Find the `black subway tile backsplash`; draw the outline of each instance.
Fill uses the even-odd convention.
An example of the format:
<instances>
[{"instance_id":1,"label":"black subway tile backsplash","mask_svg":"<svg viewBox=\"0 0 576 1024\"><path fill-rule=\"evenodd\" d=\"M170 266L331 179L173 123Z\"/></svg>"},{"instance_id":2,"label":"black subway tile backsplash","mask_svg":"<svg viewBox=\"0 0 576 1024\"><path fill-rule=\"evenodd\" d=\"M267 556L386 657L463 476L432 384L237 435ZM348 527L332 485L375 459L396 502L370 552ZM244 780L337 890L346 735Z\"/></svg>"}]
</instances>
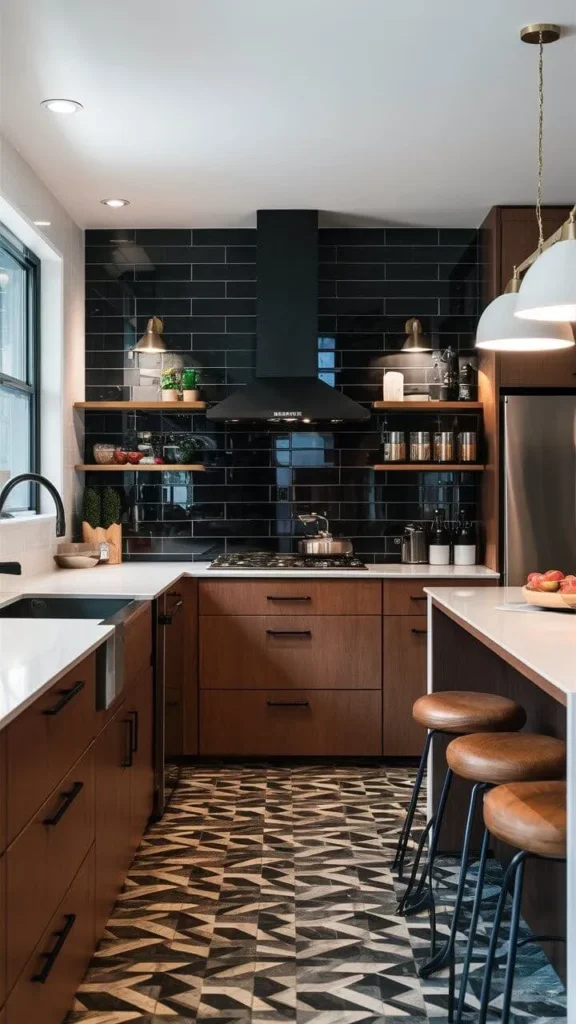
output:
<instances>
[{"instance_id":1,"label":"black subway tile backsplash","mask_svg":"<svg viewBox=\"0 0 576 1024\"><path fill-rule=\"evenodd\" d=\"M428 521L439 505L453 521L461 508L478 518L478 474L467 472L374 472L371 467L382 460L381 439L384 417L374 414L369 423L350 423L315 429L211 423L202 415L168 410L160 412L86 414L86 462L92 461L92 446L100 440L119 445L133 443L136 431L151 430L158 450L192 434L202 443L197 458L205 464L205 473L94 474L86 479L91 485L120 487L125 511L125 557L134 560L210 560L223 551L293 551L302 529L296 516L309 511L327 512L335 534L350 536L359 555L369 562L399 561L401 535L407 520ZM253 378L256 347L256 228L91 230L86 233L86 400L126 400L134 396L133 386L150 384L129 354L151 315L161 316L170 358L200 369L203 398L214 403ZM435 350L451 345L469 359L478 313L478 245L474 228L320 228L319 269L319 336L331 338L331 348L321 350L320 372L352 398L368 404L382 395L382 373L389 368L403 371L406 387L420 393L427 392L432 353L403 353L406 319L417 315ZM391 429L435 429L439 420L432 407L430 414L389 415L387 424ZM455 418L442 418L442 427L452 428ZM125 263L120 271L117 249Z\"/></svg>"}]
</instances>

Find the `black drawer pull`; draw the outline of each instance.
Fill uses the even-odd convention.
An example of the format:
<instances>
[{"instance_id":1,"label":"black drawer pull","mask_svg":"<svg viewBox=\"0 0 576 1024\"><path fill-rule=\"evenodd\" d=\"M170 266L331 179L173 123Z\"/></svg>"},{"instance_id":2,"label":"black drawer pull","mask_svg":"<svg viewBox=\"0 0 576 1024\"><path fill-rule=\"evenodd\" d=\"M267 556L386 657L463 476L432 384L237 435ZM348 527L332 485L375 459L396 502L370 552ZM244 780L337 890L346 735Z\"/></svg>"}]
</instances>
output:
<instances>
[{"instance_id":1,"label":"black drawer pull","mask_svg":"<svg viewBox=\"0 0 576 1024\"><path fill-rule=\"evenodd\" d=\"M267 705L271 707L309 707L309 700L281 701L267 700Z\"/></svg>"},{"instance_id":2,"label":"black drawer pull","mask_svg":"<svg viewBox=\"0 0 576 1024\"><path fill-rule=\"evenodd\" d=\"M131 738L132 748L132 752L134 753L138 751L139 739L139 713L136 709L128 712L128 714L133 716L133 725Z\"/></svg>"},{"instance_id":3,"label":"black drawer pull","mask_svg":"<svg viewBox=\"0 0 576 1024\"><path fill-rule=\"evenodd\" d=\"M427 601L427 596L425 595L421 595L423 596L411 596L410 599L414 601Z\"/></svg>"},{"instance_id":4,"label":"black drawer pull","mask_svg":"<svg viewBox=\"0 0 576 1024\"><path fill-rule=\"evenodd\" d=\"M31 978L32 982L43 984L46 982L58 956L61 951L72 928L76 920L76 914L68 914L64 916L65 924L62 930L54 933L57 940L52 950L48 953L40 954L46 961L42 970Z\"/></svg>"},{"instance_id":5,"label":"black drawer pull","mask_svg":"<svg viewBox=\"0 0 576 1024\"><path fill-rule=\"evenodd\" d=\"M183 604L183 600L178 600L172 607L170 613L163 615L158 615L158 623L161 625L172 625L173 617Z\"/></svg>"},{"instance_id":6,"label":"black drawer pull","mask_svg":"<svg viewBox=\"0 0 576 1024\"><path fill-rule=\"evenodd\" d=\"M412 627L411 632L416 635L426 635L428 631L426 630L428 629L421 629L413 628Z\"/></svg>"},{"instance_id":7,"label":"black drawer pull","mask_svg":"<svg viewBox=\"0 0 576 1024\"><path fill-rule=\"evenodd\" d=\"M133 719L125 719L124 724L128 726L128 752L126 758L121 767L129 768L133 766L134 739L133 736Z\"/></svg>"},{"instance_id":8,"label":"black drawer pull","mask_svg":"<svg viewBox=\"0 0 576 1024\"><path fill-rule=\"evenodd\" d=\"M265 600L271 601L275 601L280 602L284 601L291 602L306 602L311 601L312 598L309 596L282 596L268 595Z\"/></svg>"},{"instance_id":9,"label":"black drawer pull","mask_svg":"<svg viewBox=\"0 0 576 1024\"><path fill-rule=\"evenodd\" d=\"M50 716L55 715L61 711L65 705L71 701L83 688L85 685L85 681L78 681L71 689L59 691L62 694L60 700L52 707L43 711L42 714Z\"/></svg>"},{"instance_id":10,"label":"black drawer pull","mask_svg":"<svg viewBox=\"0 0 576 1024\"><path fill-rule=\"evenodd\" d=\"M267 629L266 632L268 635L275 636L293 636L312 637L312 630L273 630Z\"/></svg>"},{"instance_id":11,"label":"black drawer pull","mask_svg":"<svg viewBox=\"0 0 576 1024\"><path fill-rule=\"evenodd\" d=\"M44 820L42 824L49 826L56 826L65 813L69 808L83 788L84 784L83 782L75 782L70 791L59 794L63 797L63 802L53 816Z\"/></svg>"}]
</instances>

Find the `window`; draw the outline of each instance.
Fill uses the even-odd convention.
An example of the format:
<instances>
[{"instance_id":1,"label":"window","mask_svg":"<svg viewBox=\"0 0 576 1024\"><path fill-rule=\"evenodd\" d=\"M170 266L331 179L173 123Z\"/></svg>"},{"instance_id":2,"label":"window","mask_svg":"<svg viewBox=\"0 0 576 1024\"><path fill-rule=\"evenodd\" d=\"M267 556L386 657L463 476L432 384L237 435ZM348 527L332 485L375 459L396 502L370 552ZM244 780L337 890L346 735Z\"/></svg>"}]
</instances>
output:
<instances>
[{"instance_id":1,"label":"window","mask_svg":"<svg viewBox=\"0 0 576 1024\"><path fill-rule=\"evenodd\" d=\"M39 372L39 263L35 256L8 233L0 229L0 489L9 478L24 472L37 470L39 450L37 431L39 421L38 394ZM36 510L36 487L24 484L12 492L5 508L13 512Z\"/></svg>"}]
</instances>

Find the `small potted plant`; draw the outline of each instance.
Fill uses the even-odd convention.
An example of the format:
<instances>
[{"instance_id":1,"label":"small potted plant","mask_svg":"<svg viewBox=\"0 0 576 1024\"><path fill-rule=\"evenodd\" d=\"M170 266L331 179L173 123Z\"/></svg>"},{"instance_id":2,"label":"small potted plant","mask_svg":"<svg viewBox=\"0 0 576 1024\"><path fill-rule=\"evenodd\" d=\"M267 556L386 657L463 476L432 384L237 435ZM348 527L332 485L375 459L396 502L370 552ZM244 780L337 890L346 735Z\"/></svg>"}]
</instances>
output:
<instances>
[{"instance_id":1,"label":"small potted plant","mask_svg":"<svg viewBox=\"0 0 576 1024\"><path fill-rule=\"evenodd\" d=\"M121 499L119 492L115 488L107 487L102 493L94 488L86 488L84 492L82 532L84 541L99 543L106 542L109 546L109 554L108 565L121 564L122 556Z\"/></svg>"},{"instance_id":2,"label":"small potted plant","mask_svg":"<svg viewBox=\"0 0 576 1024\"><path fill-rule=\"evenodd\" d=\"M174 402L179 400L180 394L180 375L178 370L174 367L162 370L161 379L161 384L162 400Z\"/></svg>"},{"instance_id":3,"label":"small potted plant","mask_svg":"<svg viewBox=\"0 0 576 1024\"><path fill-rule=\"evenodd\" d=\"M190 402L198 401L199 397L198 382L198 371L194 368L184 368L182 376L182 385L183 401Z\"/></svg>"}]
</instances>

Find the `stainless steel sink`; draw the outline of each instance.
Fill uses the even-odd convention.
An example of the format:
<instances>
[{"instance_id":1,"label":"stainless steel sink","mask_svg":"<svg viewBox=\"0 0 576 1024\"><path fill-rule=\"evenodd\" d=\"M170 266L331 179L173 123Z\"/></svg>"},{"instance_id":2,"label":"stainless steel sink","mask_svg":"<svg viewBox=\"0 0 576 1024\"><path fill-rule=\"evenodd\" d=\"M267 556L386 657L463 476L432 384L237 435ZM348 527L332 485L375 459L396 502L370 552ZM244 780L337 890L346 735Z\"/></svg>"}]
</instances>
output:
<instances>
[{"instance_id":1,"label":"stainless steel sink","mask_svg":"<svg viewBox=\"0 0 576 1024\"><path fill-rule=\"evenodd\" d=\"M0 608L0 619L76 619L91 620L115 627L113 634L96 649L96 706L98 710L108 708L123 689L125 673L124 668L124 629L128 621L141 607L145 602L131 598L119 598L84 596L45 596L40 595L17 598Z\"/></svg>"},{"instance_id":2,"label":"stainless steel sink","mask_svg":"<svg viewBox=\"0 0 576 1024\"><path fill-rule=\"evenodd\" d=\"M138 603L129 598L118 598L75 596L28 596L16 599L0 609L0 618L23 618L86 619L108 621L113 618L115 623L119 621L118 614L131 605ZM123 615L121 619L127 617Z\"/></svg>"}]
</instances>

